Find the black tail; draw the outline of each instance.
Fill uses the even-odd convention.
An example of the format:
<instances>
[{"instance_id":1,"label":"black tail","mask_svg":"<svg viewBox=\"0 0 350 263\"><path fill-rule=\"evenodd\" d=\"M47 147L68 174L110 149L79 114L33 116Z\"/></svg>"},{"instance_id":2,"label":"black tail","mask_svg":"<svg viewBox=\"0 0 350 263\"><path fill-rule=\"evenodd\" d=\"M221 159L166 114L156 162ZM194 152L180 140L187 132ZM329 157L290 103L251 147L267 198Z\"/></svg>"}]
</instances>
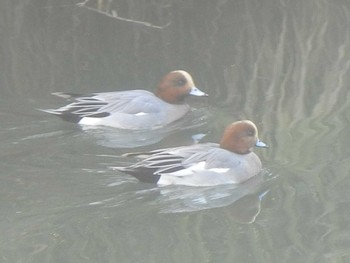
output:
<instances>
[{"instance_id":1,"label":"black tail","mask_svg":"<svg viewBox=\"0 0 350 263\"><path fill-rule=\"evenodd\" d=\"M135 169L127 167L113 167L114 170L117 170L123 172L132 176L136 178L140 181L146 183L158 184L156 183L160 180L160 175L153 173L157 170L156 169L142 168Z\"/></svg>"}]
</instances>

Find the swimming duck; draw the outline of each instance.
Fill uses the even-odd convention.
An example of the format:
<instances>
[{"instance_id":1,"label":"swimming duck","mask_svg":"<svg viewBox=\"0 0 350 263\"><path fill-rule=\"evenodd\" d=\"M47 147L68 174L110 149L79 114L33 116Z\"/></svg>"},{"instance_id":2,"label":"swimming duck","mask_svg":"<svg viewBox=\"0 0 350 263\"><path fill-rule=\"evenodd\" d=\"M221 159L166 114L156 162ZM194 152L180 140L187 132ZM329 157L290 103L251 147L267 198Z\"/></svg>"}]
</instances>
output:
<instances>
[{"instance_id":1,"label":"swimming duck","mask_svg":"<svg viewBox=\"0 0 350 263\"><path fill-rule=\"evenodd\" d=\"M223 184L240 184L258 174L262 170L262 165L259 158L252 150L254 146L261 147L267 147L267 145L258 139L258 131L256 126L252 121L246 120L231 123L224 131L220 144L212 143L206 143L156 150L144 153L130 153L124 155L130 157L137 157L143 159L138 162L128 167L114 167L114 169L131 175L144 182L155 183L159 185L178 185L201 186L211 186Z\"/></svg>"},{"instance_id":2,"label":"swimming duck","mask_svg":"<svg viewBox=\"0 0 350 263\"><path fill-rule=\"evenodd\" d=\"M82 125L99 125L113 127L121 129L138 130L157 129L165 126L173 122L182 118L190 109L189 105L185 103L184 98L190 95L197 96L209 96L197 88L191 76L188 72L181 70L177 70L171 72L164 76L157 87L155 94L146 90L136 90L96 93L86 96L82 96L75 94L58 92L52 94L70 100L74 100L72 103L57 109L45 109L41 111L56 115L67 121L78 123Z\"/></svg>"}]
</instances>

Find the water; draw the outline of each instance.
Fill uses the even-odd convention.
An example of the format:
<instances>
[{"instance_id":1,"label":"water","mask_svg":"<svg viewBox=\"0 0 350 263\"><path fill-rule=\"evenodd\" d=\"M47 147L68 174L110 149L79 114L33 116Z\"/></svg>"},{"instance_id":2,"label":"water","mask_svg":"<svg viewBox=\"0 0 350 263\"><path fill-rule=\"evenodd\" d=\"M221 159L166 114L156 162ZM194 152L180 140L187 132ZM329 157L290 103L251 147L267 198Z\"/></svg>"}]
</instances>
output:
<instances>
[{"instance_id":1,"label":"water","mask_svg":"<svg viewBox=\"0 0 350 263\"><path fill-rule=\"evenodd\" d=\"M0 262L305 262L348 262L350 258L348 220L350 213L349 175L350 69L350 3L346 1L307 0L197 1L86 1L82 7L73 1L28 0L24 1L1 1L0 6L0 59L1 170L0 175ZM269 149L256 150L264 165L264 174L239 187L227 186L215 188L158 187L142 183L124 174L114 171L109 167L129 163L130 159L120 158L122 153L192 143L194 134L205 134L204 141L218 141L227 123L244 118L251 119L258 125L261 139L270 145ZM63 102L49 94L59 91L83 93L153 87L165 72L183 68L191 73L198 87L210 95L208 99L193 99L188 102L194 107L193 115L186 120L181 131L165 131L161 134L130 134L128 138L116 136L113 130L86 130L43 113L36 109L62 106Z\"/></svg>"}]
</instances>

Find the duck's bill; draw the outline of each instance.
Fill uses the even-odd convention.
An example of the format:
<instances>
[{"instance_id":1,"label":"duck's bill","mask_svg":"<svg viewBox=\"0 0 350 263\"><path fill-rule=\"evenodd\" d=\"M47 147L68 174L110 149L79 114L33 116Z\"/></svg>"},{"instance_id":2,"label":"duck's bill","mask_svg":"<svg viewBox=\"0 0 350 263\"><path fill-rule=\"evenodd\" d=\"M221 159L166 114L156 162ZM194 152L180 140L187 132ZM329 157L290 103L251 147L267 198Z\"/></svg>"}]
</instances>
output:
<instances>
[{"instance_id":1,"label":"duck's bill","mask_svg":"<svg viewBox=\"0 0 350 263\"><path fill-rule=\"evenodd\" d=\"M203 92L197 88L196 87L192 87L192 88L189 94L195 96L207 96L209 95Z\"/></svg>"},{"instance_id":2,"label":"duck's bill","mask_svg":"<svg viewBox=\"0 0 350 263\"><path fill-rule=\"evenodd\" d=\"M268 148L268 145L258 139L255 146L258 147Z\"/></svg>"}]
</instances>

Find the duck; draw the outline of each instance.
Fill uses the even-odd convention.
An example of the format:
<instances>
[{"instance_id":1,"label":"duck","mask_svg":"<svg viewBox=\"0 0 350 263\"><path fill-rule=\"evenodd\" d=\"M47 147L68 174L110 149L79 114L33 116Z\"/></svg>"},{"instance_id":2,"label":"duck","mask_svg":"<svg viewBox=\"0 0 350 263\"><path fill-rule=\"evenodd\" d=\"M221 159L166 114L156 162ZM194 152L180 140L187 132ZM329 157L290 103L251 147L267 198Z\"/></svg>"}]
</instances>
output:
<instances>
[{"instance_id":1,"label":"duck","mask_svg":"<svg viewBox=\"0 0 350 263\"><path fill-rule=\"evenodd\" d=\"M149 152L129 153L123 155L123 157L128 157L139 158L139 161L127 167L112 167L113 169L130 175L143 182L156 184L160 186L169 185L208 186L213 186L227 184L240 184L259 174L262 169L262 164L260 159L253 151L254 146L266 148L269 147L258 138L258 130L255 124L249 120L241 120L231 123L225 130L219 143L199 143L193 145L154 150Z\"/></svg>"},{"instance_id":2,"label":"duck","mask_svg":"<svg viewBox=\"0 0 350 263\"><path fill-rule=\"evenodd\" d=\"M94 93L84 96L78 94L59 92L52 93L52 94L74 102L57 109L40 109L41 111L55 115L66 121L77 123L81 125L106 126L128 130L149 130L161 128L182 118L190 110L190 106L185 102L185 98L189 95L207 97L208 95L195 86L192 76L187 72L183 70L176 70L168 73L162 78L157 87L155 93L145 90L134 90Z\"/></svg>"}]
</instances>

